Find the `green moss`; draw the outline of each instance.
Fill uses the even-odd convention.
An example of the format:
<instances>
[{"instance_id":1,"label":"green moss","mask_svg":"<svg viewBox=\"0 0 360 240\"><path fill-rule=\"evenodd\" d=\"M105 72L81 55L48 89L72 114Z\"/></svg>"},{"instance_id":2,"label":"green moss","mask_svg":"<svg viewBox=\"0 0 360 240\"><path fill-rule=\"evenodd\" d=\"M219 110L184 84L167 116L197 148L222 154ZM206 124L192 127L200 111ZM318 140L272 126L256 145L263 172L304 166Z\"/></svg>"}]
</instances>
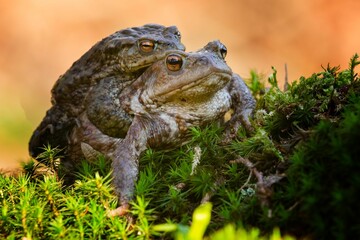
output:
<instances>
[{"instance_id":1,"label":"green moss","mask_svg":"<svg viewBox=\"0 0 360 240\"><path fill-rule=\"evenodd\" d=\"M96 163L83 162L75 175L76 180L73 185L64 186L58 173L58 149L45 146L41 161L47 168L36 162L30 162L24 165L26 174L16 178L0 175L0 238L17 239L25 237L29 239L172 239L201 239L204 235L211 239L281 239L279 231L299 237L319 239L353 239L360 234L358 214L357 194L360 190L359 163L360 149L357 142L360 137L360 80L354 69L360 63L356 54L351 60L347 71L328 66L320 72L291 84L286 91L281 91L277 84L276 72L269 78L270 88L265 90L265 82L253 70L249 84L258 101L253 123L256 132L247 138L243 128L239 130L237 139L225 146L221 144L222 129L213 124L204 129L191 128L192 139L188 144L170 151L148 149L140 158L140 172L136 187L136 196L131 204L132 221L126 218L111 218L106 216L107 211L116 207L117 201L111 186L110 162L101 156ZM211 207L205 207L200 203L207 200L211 202ZM194 221L198 216L204 216L204 221Z\"/></svg>"},{"instance_id":2,"label":"green moss","mask_svg":"<svg viewBox=\"0 0 360 240\"><path fill-rule=\"evenodd\" d=\"M326 120L321 121L316 127L310 139L299 148L292 158L293 163L288 170L289 184L297 190L293 197L301 201L301 205L293 215L292 217L303 216L302 222L306 222L313 231L326 239L334 238L339 239L350 239L360 234L360 228L359 221L356 220L360 211L360 207L357 203L357 195L360 189L360 179L358 175L360 168L360 149L358 143L360 136L360 97L353 98L352 103L346 107L340 121L336 123Z\"/></svg>"}]
</instances>

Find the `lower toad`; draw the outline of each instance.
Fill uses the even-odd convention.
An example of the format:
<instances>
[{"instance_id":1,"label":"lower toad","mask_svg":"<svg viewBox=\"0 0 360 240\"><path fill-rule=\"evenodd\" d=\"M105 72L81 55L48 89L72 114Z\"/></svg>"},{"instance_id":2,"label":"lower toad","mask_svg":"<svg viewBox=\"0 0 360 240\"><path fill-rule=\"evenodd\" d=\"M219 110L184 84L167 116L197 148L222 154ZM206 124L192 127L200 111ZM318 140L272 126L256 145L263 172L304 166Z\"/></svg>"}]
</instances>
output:
<instances>
[{"instance_id":1,"label":"lower toad","mask_svg":"<svg viewBox=\"0 0 360 240\"><path fill-rule=\"evenodd\" d=\"M188 53L177 50L170 51L164 59L155 63L150 67L135 81L127 88L122 91L116 100L121 102L130 119L125 138L119 138L107 135L102 132L90 121L85 112L79 117L77 126L70 136L69 153L75 155L83 154L90 159L92 153L100 152L112 160L113 176L113 184L120 201L120 207L112 212L111 215L121 215L126 211L133 196L135 184L138 176L138 166L140 154L149 147L165 149L182 145L189 140L188 128L197 126L202 127L216 121L222 122L224 115L229 109L233 109L233 113L230 119L225 125L225 142L234 137L239 127L243 125L248 132L253 131L249 119L255 105L255 101L246 85L238 75L234 74L225 62L226 49L224 45L218 41L209 42L203 49L196 52Z\"/></svg>"}]
</instances>

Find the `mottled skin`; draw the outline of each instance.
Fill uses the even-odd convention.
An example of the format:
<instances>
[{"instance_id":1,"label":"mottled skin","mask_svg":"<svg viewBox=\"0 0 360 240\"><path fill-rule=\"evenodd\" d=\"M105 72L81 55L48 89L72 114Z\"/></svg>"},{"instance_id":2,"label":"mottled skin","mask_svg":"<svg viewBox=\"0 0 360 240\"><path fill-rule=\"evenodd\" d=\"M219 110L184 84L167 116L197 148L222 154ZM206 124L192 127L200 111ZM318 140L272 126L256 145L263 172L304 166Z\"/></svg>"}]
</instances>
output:
<instances>
[{"instance_id":1,"label":"mottled skin","mask_svg":"<svg viewBox=\"0 0 360 240\"><path fill-rule=\"evenodd\" d=\"M140 76L151 64L164 57L167 51L174 49L184 50L184 46L180 43L180 34L176 27L165 27L160 25L151 24L143 26L125 29L117 32L105 38L96 44L77 61L71 67L65 74L59 77L52 90L52 107L47 111L46 115L31 137L29 144L29 151L31 156L35 157L42 152L41 148L48 143L54 147L67 148L68 142L69 134L77 122L77 118L85 111L87 106L91 108L88 112L89 118L94 120L94 124L102 128L103 121L97 117L99 112L112 116L116 115L121 118L126 122L128 117L121 109L121 105L114 113L114 109L107 109L111 112L102 111L100 103L102 99L96 99L96 94L92 94L93 88L100 84L102 88L108 88L116 82L119 89L123 89ZM86 97L92 95L95 97ZM108 128L104 126L105 131Z\"/></svg>"},{"instance_id":2,"label":"mottled skin","mask_svg":"<svg viewBox=\"0 0 360 240\"><path fill-rule=\"evenodd\" d=\"M226 125L225 139L232 139L242 123L248 131L252 130L249 119L256 102L242 79L231 71L224 61L226 47L217 40L206 45L203 49L193 53L186 53L182 51L171 51L166 58L155 63L134 82L120 93L114 93L123 105L123 110L129 114L129 125L126 129L126 135L125 139L105 135L91 122L85 112L79 119L79 124L72 133L70 148L74 155L86 154L90 159L92 153L101 152L112 160L114 190L119 197L121 206L109 215L121 215L127 210L129 200L133 197L134 186L138 175L138 161L141 153L148 147L165 149L178 146L188 141L188 128L194 126L204 126L215 121L222 122L225 113L230 109L235 110L231 118ZM103 89L96 92L105 98L108 90Z\"/></svg>"}]
</instances>

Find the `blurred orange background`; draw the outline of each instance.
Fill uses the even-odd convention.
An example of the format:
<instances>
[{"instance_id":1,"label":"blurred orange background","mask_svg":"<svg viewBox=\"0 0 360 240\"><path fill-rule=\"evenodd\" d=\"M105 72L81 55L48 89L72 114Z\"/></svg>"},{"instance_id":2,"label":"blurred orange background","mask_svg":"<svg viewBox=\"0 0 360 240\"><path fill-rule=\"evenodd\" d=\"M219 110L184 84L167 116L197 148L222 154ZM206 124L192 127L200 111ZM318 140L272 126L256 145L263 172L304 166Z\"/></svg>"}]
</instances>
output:
<instances>
[{"instance_id":1,"label":"blurred orange background","mask_svg":"<svg viewBox=\"0 0 360 240\"><path fill-rule=\"evenodd\" d=\"M279 80L284 79L284 64L287 63L289 80L295 80L321 70L321 66L329 63L334 66L340 65L343 69L347 67L350 57L360 50L360 0L307 0L299 1L277 0L201 0L197 1L133 0L129 1L67 0L58 1L40 0L24 0L10 1L0 0L0 168L4 169L18 166L20 161L28 161L27 142L32 132L39 123L50 105L50 90L59 75L63 74L71 65L96 42L115 31L129 27L153 23L178 26L182 34L182 40L189 52L202 47L208 42L215 39L221 40L228 48L227 61L234 71L247 78L252 68L266 75L271 74L271 65L279 71Z\"/></svg>"}]
</instances>

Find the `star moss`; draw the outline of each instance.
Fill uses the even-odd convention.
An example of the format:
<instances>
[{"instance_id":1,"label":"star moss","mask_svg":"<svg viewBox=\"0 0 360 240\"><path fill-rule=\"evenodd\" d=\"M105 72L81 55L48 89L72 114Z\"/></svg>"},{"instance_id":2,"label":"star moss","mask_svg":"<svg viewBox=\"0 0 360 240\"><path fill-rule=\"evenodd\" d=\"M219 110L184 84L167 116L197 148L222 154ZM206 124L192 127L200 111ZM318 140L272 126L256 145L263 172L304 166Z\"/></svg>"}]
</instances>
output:
<instances>
[{"instance_id":1,"label":"star moss","mask_svg":"<svg viewBox=\"0 0 360 240\"><path fill-rule=\"evenodd\" d=\"M263 77L252 71L249 86L258 101L253 121L255 130L253 136L246 136L244 129L239 130L237 139L225 146L221 141L222 128L214 124L203 129L191 128L192 139L188 144L170 151L149 149L141 156L139 177L136 186L134 199L131 203L130 217L107 217L107 211L118 206L112 187L110 161L100 156L97 162L82 162L74 176L77 180L71 185L63 184L58 163L58 149L46 146L39 162L31 161L24 165L24 174L17 177L0 175L0 238L15 239L23 238L35 239L201 239L206 236L210 239L281 239L280 231L300 238L305 237L317 239L352 239L360 235L357 196L360 189L359 164L360 114L360 80L354 68L360 63L356 54L351 60L349 68L342 71L337 67L324 67L322 71L307 78L303 77L287 86L285 91L279 90L276 69L269 79L270 87L265 90Z\"/></svg>"}]
</instances>

